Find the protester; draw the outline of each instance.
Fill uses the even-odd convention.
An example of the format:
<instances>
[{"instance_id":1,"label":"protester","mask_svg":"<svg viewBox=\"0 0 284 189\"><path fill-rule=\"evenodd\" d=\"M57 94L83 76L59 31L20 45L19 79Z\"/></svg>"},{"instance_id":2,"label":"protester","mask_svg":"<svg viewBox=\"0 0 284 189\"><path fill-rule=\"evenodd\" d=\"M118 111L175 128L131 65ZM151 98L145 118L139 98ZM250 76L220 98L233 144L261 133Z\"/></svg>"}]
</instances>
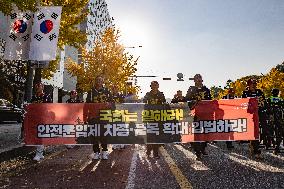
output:
<instances>
[{"instance_id":1,"label":"protester","mask_svg":"<svg viewBox=\"0 0 284 189\"><path fill-rule=\"evenodd\" d=\"M213 99L211 97L210 91L207 87L203 85L203 80L201 75L200 74L196 74L194 77L194 81L195 85L194 86L190 86L187 92L186 99L187 100L189 101L189 107L190 109L194 109L198 102L202 100L209 100ZM201 160L202 156L203 155L207 155L209 154L205 151L207 143L205 142L192 142L191 144L194 150L197 157L197 160ZM197 121L198 117L197 119L196 116L194 121Z\"/></svg>"},{"instance_id":2,"label":"protester","mask_svg":"<svg viewBox=\"0 0 284 189\"><path fill-rule=\"evenodd\" d=\"M112 97L112 102L115 103L124 103L125 101L125 97L119 90L117 86L113 86L111 91Z\"/></svg>"},{"instance_id":3,"label":"protester","mask_svg":"<svg viewBox=\"0 0 284 189\"><path fill-rule=\"evenodd\" d=\"M176 94L175 94L173 99L172 99L171 103L186 102L186 98L182 95L182 91L180 90L178 90Z\"/></svg>"},{"instance_id":4,"label":"protester","mask_svg":"<svg viewBox=\"0 0 284 189\"><path fill-rule=\"evenodd\" d=\"M125 100L123 99L125 98L123 94L121 92L120 93L118 88L117 86L113 86L112 89L112 102L115 103L124 103ZM112 147L113 150L118 149L125 149L125 145L123 144L113 144Z\"/></svg>"},{"instance_id":5,"label":"protester","mask_svg":"<svg viewBox=\"0 0 284 189\"><path fill-rule=\"evenodd\" d=\"M81 103L83 102L79 99L78 94L76 90L72 90L70 93L70 98L65 102L68 103Z\"/></svg>"},{"instance_id":6,"label":"protester","mask_svg":"<svg viewBox=\"0 0 284 189\"><path fill-rule=\"evenodd\" d=\"M95 78L95 84L91 92L87 98L87 102L90 103L102 103L111 102L111 94L107 88L105 87L104 86L104 81L103 77L99 76ZM93 148L93 152L94 152L91 156L91 158L96 160L101 158L105 160L109 159L108 158L108 150L106 141L100 140L102 139L98 140L95 139L94 141ZM100 149L100 144L98 143L101 143L101 147ZM103 151L100 153L101 149ZM103 130L102 128L101 131Z\"/></svg>"},{"instance_id":7,"label":"protester","mask_svg":"<svg viewBox=\"0 0 284 189\"><path fill-rule=\"evenodd\" d=\"M272 95L268 100L270 111L269 110L272 125L271 126L272 132L270 132L270 137L274 137L273 136L274 133L276 137L274 154L278 154L280 151L280 145L283 140L284 143L284 124L283 111L284 107L283 104L283 99L278 96L280 96L280 92L279 89L275 88L273 89L272 90Z\"/></svg>"},{"instance_id":8,"label":"protester","mask_svg":"<svg viewBox=\"0 0 284 189\"><path fill-rule=\"evenodd\" d=\"M261 132L261 138L264 138L264 143L266 143L265 138L267 137L263 136L263 135L267 129L267 122L266 124L267 116L267 112L265 108L266 102L265 97L263 93L260 89L257 89L257 84L256 80L252 79L249 79L247 82L247 89L243 91L242 98L255 97L258 99L258 111L260 128L264 129L263 130L263 132ZM250 141L250 152L251 156L257 158L261 158L260 155L261 155L261 151L259 148L260 141L258 140L252 140L254 141Z\"/></svg>"},{"instance_id":9,"label":"protester","mask_svg":"<svg viewBox=\"0 0 284 189\"><path fill-rule=\"evenodd\" d=\"M152 81L150 87L151 87L151 91L146 93L146 94L143 99L143 102L150 105L160 105L166 103L166 100L164 95L162 91L161 93L159 90L159 83L156 81ZM153 154L154 158L159 159L159 153L158 153L160 145L158 144L147 144L147 149L146 153L149 157L150 156L152 151L153 151ZM154 106L150 107L153 108L153 107Z\"/></svg>"},{"instance_id":10,"label":"protester","mask_svg":"<svg viewBox=\"0 0 284 189\"><path fill-rule=\"evenodd\" d=\"M50 95L46 94L43 92L44 88L44 85L41 83L37 83L35 86L35 94L32 96L31 103L52 103L52 99L51 99ZM43 156L44 149L44 145L38 145L36 149L36 154L33 160L38 161L44 159L44 154Z\"/></svg>"},{"instance_id":11,"label":"protester","mask_svg":"<svg viewBox=\"0 0 284 189\"><path fill-rule=\"evenodd\" d=\"M223 99L232 99L237 98L235 96L235 92L234 88L230 87L228 90L228 91L227 95L223 96ZM226 145L228 150L232 150L234 147L232 141L226 141Z\"/></svg>"},{"instance_id":12,"label":"protester","mask_svg":"<svg viewBox=\"0 0 284 189\"><path fill-rule=\"evenodd\" d=\"M72 90L70 93L70 98L65 102L68 103L80 103L83 101L80 101L79 97L78 99L78 94L76 90ZM67 148L70 149L74 147L74 145L66 145Z\"/></svg>"}]
</instances>

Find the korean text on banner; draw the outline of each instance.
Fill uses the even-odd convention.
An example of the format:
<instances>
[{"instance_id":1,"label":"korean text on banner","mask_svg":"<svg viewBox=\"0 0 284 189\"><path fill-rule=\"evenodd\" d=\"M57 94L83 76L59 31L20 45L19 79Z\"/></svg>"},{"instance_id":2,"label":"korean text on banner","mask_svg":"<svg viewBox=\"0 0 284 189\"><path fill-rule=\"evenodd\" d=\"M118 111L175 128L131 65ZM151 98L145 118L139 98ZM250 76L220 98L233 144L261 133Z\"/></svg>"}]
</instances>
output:
<instances>
[{"instance_id":1,"label":"korean text on banner","mask_svg":"<svg viewBox=\"0 0 284 189\"><path fill-rule=\"evenodd\" d=\"M48 144L90 144L97 140L107 140L109 144L120 144L185 143L199 141L257 140L259 138L258 115L257 101L254 97L250 99L241 99L202 101L198 103L194 110L190 110L187 103L181 104L148 105L141 103L112 104L96 103L54 104L32 104L27 107L27 113L24 120L25 130L25 143L29 145Z\"/></svg>"}]
</instances>

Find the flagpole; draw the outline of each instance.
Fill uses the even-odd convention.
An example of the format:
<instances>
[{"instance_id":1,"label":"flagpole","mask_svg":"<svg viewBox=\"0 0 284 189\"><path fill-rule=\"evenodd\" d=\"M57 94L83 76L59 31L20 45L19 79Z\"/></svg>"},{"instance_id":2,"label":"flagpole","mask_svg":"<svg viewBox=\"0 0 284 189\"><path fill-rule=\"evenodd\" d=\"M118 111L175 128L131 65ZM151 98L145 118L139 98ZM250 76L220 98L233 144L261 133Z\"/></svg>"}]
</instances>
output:
<instances>
[{"instance_id":1,"label":"flagpole","mask_svg":"<svg viewBox=\"0 0 284 189\"><path fill-rule=\"evenodd\" d=\"M34 69L31 63L31 61L28 61L27 64L27 76L25 86L25 97L24 101L28 102L29 104L30 102L32 97L33 81Z\"/></svg>"},{"instance_id":2,"label":"flagpole","mask_svg":"<svg viewBox=\"0 0 284 189\"><path fill-rule=\"evenodd\" d=\"M41 81L42 69L40 65L40 61L36 61L36 65L37 65L35 69L34 81L35 85L36 83L40 83Z\"/></svg>"}]
</instances>

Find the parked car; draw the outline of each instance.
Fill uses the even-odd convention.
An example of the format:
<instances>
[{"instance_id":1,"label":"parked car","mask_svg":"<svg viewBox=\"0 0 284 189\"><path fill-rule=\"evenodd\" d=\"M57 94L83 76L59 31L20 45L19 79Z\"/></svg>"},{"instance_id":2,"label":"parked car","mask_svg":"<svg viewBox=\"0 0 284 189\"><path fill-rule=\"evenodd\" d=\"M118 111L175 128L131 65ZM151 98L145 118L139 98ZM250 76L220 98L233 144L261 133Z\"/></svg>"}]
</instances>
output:
<instances>
[{"instance_id":1,"label":"parked car","mask_svg":"<svg viewBox=\"0 0 284 189\"><path fill-rule=\"evenodd\" d=\"M0 122L7 121L17 121L19 123L23 122L23 113L24 111L20 108L15 105L14 105L10 102L4 99L0 99Z\"/></svg>"}]
</instances>

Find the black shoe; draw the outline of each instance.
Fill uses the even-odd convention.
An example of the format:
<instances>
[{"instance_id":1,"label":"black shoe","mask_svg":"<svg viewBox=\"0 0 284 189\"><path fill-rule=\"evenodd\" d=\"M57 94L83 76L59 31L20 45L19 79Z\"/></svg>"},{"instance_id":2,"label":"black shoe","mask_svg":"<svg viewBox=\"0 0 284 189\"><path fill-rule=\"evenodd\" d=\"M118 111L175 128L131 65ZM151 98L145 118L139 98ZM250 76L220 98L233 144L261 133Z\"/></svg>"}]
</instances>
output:
<instances>
[{"instance_id":1,"label":"black shoe","mask_svg":"<svg viewBox=\"0 0 284 189\"><path fill-rule=\"evenodd\" d=\"M205 150L201 152L203 156L208 156L208 154Z\"/></svg>"},{"instance_id":2,"label":"black shoe","mask_svg":"<svg viewBox=\"0 0 284 189\"><path fill-rule=\"evenodd\" d=\"M199 150L199 152L195 152L196 158L196 160L200 161L202 158L202 154Z\"/></svg>"},{"instance_id":3,"label":"black shoe","mask_svg":"<svg viewBox=\"0 0 284 189\"><path fill-rule=\"evenodd\" d=\"M230 150L234 149L234 146L227 146L227 149Z\"/></svg>"},{"instance_id":4,"label":"black shoe","mask_svg":"<svg viewBox=\"0 0 284 189\"><path fill-rule=\"evenodd\" d=\"M201 154L197 155L196 153L196 159L197 161L201 161L202 159Z\"/></svg>"}]
</instances>

